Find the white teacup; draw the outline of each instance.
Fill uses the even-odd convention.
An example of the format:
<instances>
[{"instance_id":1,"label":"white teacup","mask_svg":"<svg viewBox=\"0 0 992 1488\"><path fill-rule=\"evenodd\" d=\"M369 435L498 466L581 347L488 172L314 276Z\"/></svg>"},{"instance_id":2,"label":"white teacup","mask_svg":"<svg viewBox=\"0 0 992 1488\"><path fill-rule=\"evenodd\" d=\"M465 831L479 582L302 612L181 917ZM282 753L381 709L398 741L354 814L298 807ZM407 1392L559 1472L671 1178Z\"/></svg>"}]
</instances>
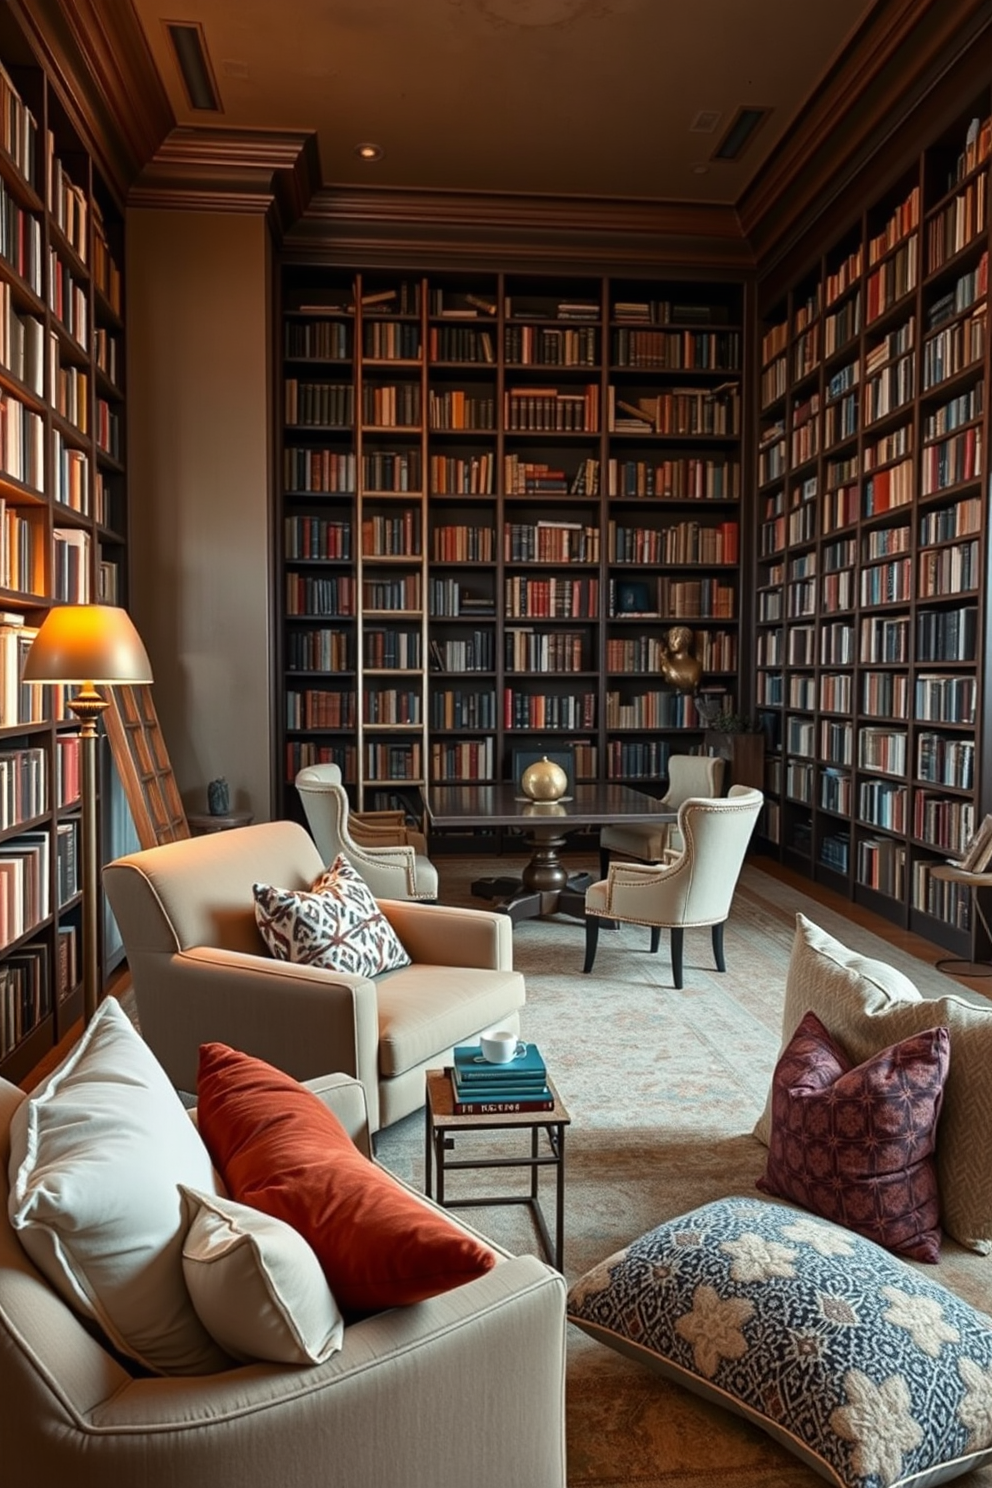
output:
<instances>
[{"instance_id":1,"label":"white teacup","mask_svg":"<svg viewBox=\"0 0 992 1488\"><path fill-rule=\"evenodd\" d=\"M480 1036L480 1046L483 1057L488 1062L495 1064L505 1064L526 1053L526 1044L518 1040L517 1035L507 1030L496 1030Z\"/></svg>"}]
</instances>

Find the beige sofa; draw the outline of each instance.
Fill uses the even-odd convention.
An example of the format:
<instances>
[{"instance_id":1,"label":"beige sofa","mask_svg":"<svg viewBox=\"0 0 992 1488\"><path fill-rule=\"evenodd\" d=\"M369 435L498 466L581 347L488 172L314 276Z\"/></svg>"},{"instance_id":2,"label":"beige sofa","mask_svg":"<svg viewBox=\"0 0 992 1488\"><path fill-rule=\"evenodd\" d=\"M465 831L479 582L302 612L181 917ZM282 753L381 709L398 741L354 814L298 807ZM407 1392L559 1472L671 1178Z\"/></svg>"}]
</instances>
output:
<instances>
[{"instance_id":1,"label":"beige sofa","mask_svg":"<svg viewBox=\"0 0 992 1488\"><path fill-rule=\"evenodd\" d=\"M274 960L265 948L254 918L252 887L258 881L293 890L307 889L326 866L307 831L297 823L278 821L168 844L119 858L103 870L106 891L121 932L134 985L142 1034L178 1089L194 1091L199 1044L218 1040L261 1058L301 1080L333 1069L358 1077L366 1088L373 1133L424 1105L424 1071L450 1062L453 1046L477 1041L479 1033L497 1024L517 1032L525 994L523 977L512 969L512 927L507 917L487 911L383 899L379 904L412 958L413 964L372 979Z\"/></svg>"},{"instance_id":2,"label":"beige sofa","mask_svg":"<svg viewBox=\"0 0 992 1488\"><path fill-rule=\"evenodd\" d=\"M136 1377L88 1331L29 1261L7 1219L9 1124L25 1094L0 1080L3 1213L0 1222L0 1426L5 1482L80 1488L199 1488L427 1488L507 1488L563 1488L564 1290L563 1278L533 1256L511 1257L505 1251L485 1276L429 1300L364 1319L346 1328L343 1348L322 1365L301 1367L254 1364L191 1379ZM366 1156L370 1147L362 1086L340 1075L310 1084L341 1120Z\"/></svg>"}]
</instances>

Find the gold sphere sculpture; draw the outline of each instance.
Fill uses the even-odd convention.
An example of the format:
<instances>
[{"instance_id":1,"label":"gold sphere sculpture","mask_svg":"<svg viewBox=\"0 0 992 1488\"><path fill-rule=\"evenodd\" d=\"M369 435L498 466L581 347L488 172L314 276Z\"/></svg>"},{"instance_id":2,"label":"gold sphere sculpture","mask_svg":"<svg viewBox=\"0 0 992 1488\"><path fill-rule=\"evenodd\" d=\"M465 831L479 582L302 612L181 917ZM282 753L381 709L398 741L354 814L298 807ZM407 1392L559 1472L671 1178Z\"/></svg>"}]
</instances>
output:
<instances>
[{"instance_id":1,"label":"gold sphere sculpture","mask_svg":"<svg viewBox=\"0 0 992 1488\"><path fill-rule=\"evenodd\" d=\"M535 762L524 770L520 783L523 794L533 801L542 802L556 801L566 793L568 782L566 773L560 766L543 756L541 760Z\"/></svg>"}]
</instances>

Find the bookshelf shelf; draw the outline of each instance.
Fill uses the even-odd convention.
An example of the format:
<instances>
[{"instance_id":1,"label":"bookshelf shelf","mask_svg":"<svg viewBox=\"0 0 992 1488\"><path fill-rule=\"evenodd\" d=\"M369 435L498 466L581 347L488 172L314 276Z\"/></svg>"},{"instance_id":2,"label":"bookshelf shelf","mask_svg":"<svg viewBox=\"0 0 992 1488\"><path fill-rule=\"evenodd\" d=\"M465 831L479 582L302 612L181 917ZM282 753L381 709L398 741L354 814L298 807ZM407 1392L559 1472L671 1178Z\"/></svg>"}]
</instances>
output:
<instances>
[{"instance_id":1,"label":"bookshelf shelf","mask_svg":"<svg viewBox=\"0 0 992 1488\"><path fill-rule=\"evenodd\" d=\"M282 675L290 722L279 727L286 812L300 813L292 780L301 764L337 758L358 807L375 806L387 785L419 812L419 788L433 780L508 779L517 740L573 744L578 778L636 779L661 794L670 747L700 747L703 730L690 705L649 687L666 631L679 618L696 628L708 677L732 699L739 693L739 567L745 292L739 283L671 283L606 277L449 271L410 273L340 269L289 259L281 267L284 381L307 380L301 357L332 323L338 352L359 349L352 363L334 368L361 416L343 429L307 428L305 457L299 425L284 425L282 518L306 508L297 467L321 472L338 456L353 503L343 518L357 535L372 516L405 511L421 536L402 555L358 553L337 570L349 596L356 669L302 679L289 650L302 618L324 622L306 587L313 572L283 546L277 590L295 586L301 598L279 617L285 639ZM402 725L371 716L369 697L402 689L409 712ZM369 408L392 387L416 410L412 422L391 423ZM356 307L350 319L316 321L301 310L331 300ZM647 556L607 547L607 533L640 530ZM395 573L416 590L385 599L367 586ZM643 605L617 613L616 594L635 583L650 588ZM301 731L302 716L345 710L348 723ZM406 669L382 665L382 650L404 644L416 659ZM393 740L405 755L383 755L379 746ZM622 695L614 725L607 692ZM625 427L620 402L635 406Z\"/></svg>"},{"instance_id":2,"label":"bookshelf shelf","mask_svg":"<svg viewBox=\"0 0 992 1488\"><path fill-rule=\"evenodd\" d=\"M768 309L759 312L761 415L758 451L758 508L756 701L768 731L766 847L849 896L959 952L974 951L976 931L967 894L931 872L947 855L958 853L990 804L992 781L981 760L992 718L988 684L988 530L982 516L988 481L988 301L990 94L987 86L850 225L784 293L781 279L768 289ZM789 493L808 479L816 514L812 528L797 524ZM838 428L838 410L849 397L850 423ZM821 445L806 424L823 420ZM786 377L767 371L784 357Z\"/></svg>"}]
</instances>

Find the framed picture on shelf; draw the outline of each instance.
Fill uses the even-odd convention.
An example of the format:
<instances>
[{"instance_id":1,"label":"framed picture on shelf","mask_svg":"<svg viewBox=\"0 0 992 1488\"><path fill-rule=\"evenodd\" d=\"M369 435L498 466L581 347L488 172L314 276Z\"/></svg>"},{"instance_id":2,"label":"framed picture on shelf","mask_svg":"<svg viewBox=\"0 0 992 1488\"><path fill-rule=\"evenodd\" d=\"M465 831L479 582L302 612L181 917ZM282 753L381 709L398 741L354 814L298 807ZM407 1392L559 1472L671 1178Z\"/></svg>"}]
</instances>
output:
<instances>
[{"instance_id":1,"label":"framed picture on shelf","mask_svg":"<svg viewBox=\"0 0 992 1488\"><path fill-rule=\"evenodd\" d=\"M650 589L650 585L643 581L616 581L616 615L657 615L658 611L652 606Z\"/></svg>"},{"instance_id":2,"label":"framed picture on shelf","mask_svg":"<svg viewBox=\"0 0 992 1488\"><path fill-rule=\"evenodd\" d=\"M966 846L964 854L956 865L962 872L977 873L985 872L992 861L992 814L986 814Z\"/></svg>"}]
</instances>

